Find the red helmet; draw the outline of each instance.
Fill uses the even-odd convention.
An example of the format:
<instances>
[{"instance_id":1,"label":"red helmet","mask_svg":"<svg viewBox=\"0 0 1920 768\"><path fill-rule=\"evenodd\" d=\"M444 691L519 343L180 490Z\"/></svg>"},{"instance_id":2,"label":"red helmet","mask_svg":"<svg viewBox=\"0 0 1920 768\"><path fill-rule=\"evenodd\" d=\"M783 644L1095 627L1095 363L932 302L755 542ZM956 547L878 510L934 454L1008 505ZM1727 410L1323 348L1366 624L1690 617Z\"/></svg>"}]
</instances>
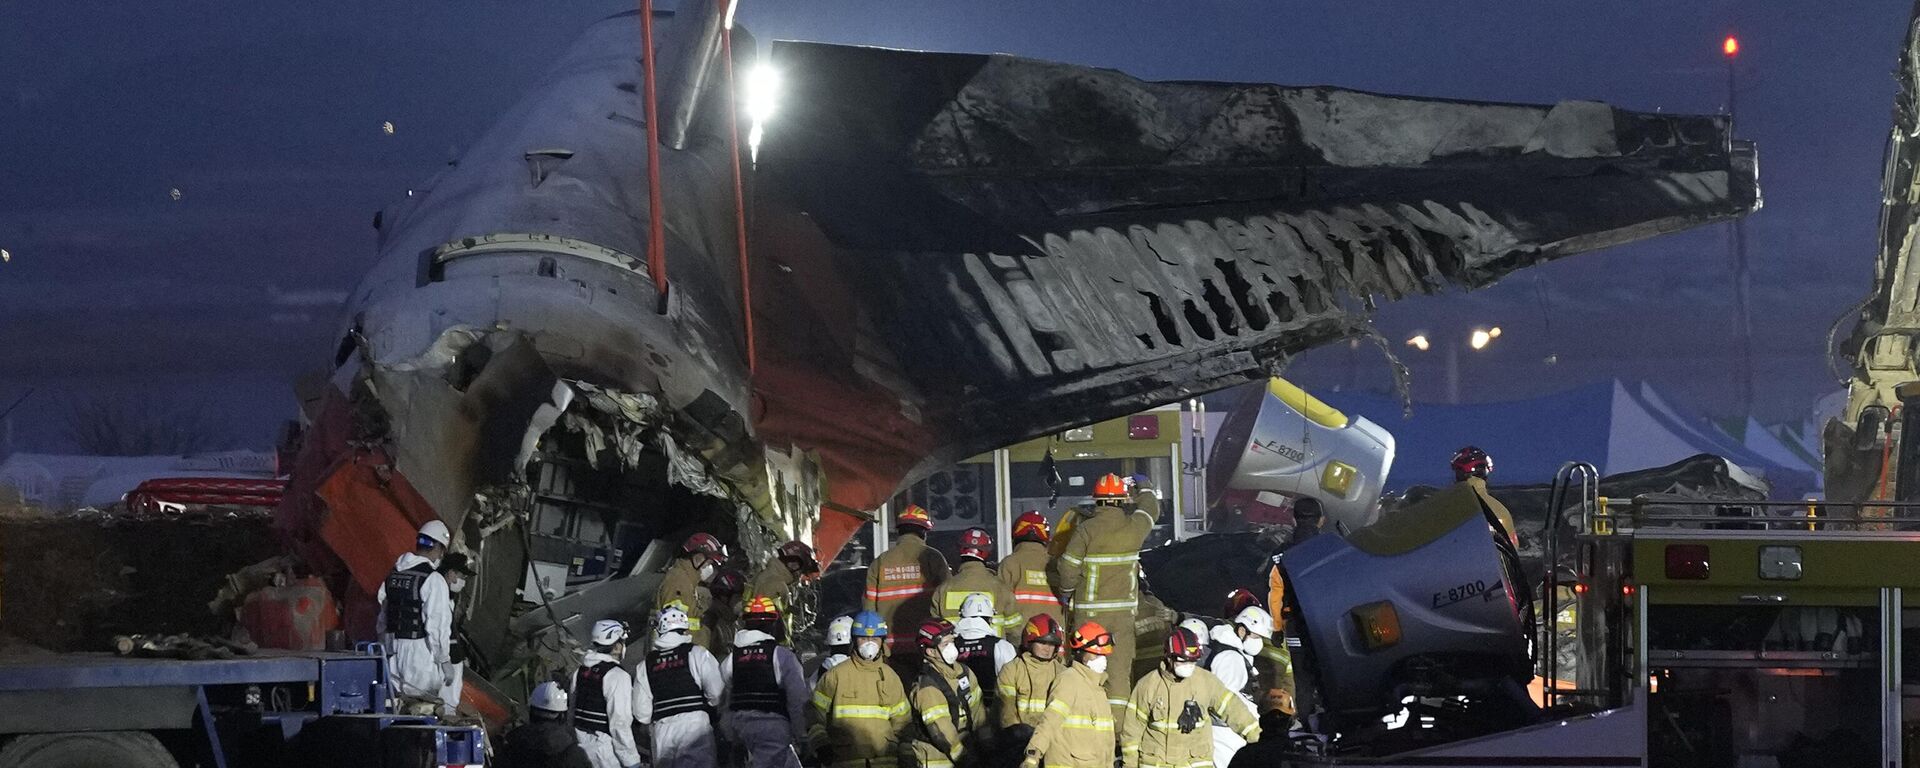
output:
<instances>
[{"instance_id":1,"label":"red helmet","mask_svg":"<svg viewBox=\"0 0 1920 768\"><path fill-rule=\"evenodd\" d=\"M1039 642L1057 645L1062 642L1062 629L1059 623L1050 614L1042 613L1035 616L1026 623L1022 635L1022 645Z\"/></svg>"},{"instance_id":2,"label":"red helmet","mask_svg":"<svg viewBox=\"0 0 1920 768\"><path fill-rule=\"evenodd\" d=\"M1490 456L1484 451L1474 446L1469 445L1458 450L1450 461L1457 482L1472 476L1485 479L1493 470L1493 463Z\"/></svg>"},{"instance_id":3,"label":"red helmet","mask_svg":"<svg viewBox=\"0 0 1920 768\"><path fill-rule=\"evenodd\" d=\"M739 571L729 569L720 571L709 585L710 591L717 596L733 597L739 595L744 591L745 583L745 578Z\"/></svg>"},{"instance_id":4,"label":"red helmet","mask_svg":"<svg viewBox=\"0 0 1920 768\"><path fill-rule=\"evenodd\" d=\"M1042 543L1050 542L1050 534L1046 518L1036 510L1028 510L1019 516L1016 520L1013 527L1013 538L1017 541L1034 541Z\"/></svg>"},{"instance_id":5,"label":"red helmet","mask_svg":"<svg viewBox=\"0 0 1920 768\"><path fill-rule=\"evenodd\" d=\"M780 612L772 598L764 595L753 598L746 604L742 617L750 619L758 618L778 620Z\"/></svg>"},{"instance_id":6,"label":"red helmet","mask_svg":"<svg viewBox=\"0 0 1920 768\"><path fill-rule=\"evenodd\" d=\"M800 566L800 573L816 573L820 570L812 547L802 542L795 540L781 545L777 551L777 558L784 562L794 563Z\"/></svg>"},{"instance_id":7,"label":"red helmet","mask_svg":"<svg viewBox=\"0 0 1920 768\"><path fill-rule=\"evenodd\" d=\"M958 549L960 558L971 558L985 562L992 559L993 544L991 536L982 528L969 528L961 536Z\"/></svg>"},{"instance_id":8,"label":"red helmet","mask_svg":"<svg viewBox=\"0 0 1920 768\"><path fill-rule=\"evenodd\" d=\"M1200 640L1191 630L1183 628L1177 628L1168 635L1166 651L1168 657L1179 661L1198 661L1203 654L1205 649Z\"/></svg>"},{"instance_id":9,"label":"red helmet","mask_svg":"<svg viewBox=\"0 0 1920 768\"><path fill-rule=\"evenodd\" d=\"M954 626L947 621L936 619L926 619L920 626L918 634L919 647L925 650L930 650L938 646L941 639L953 634Z\"/></svg>"},{"instance_id":10,"label":"red helmet","mask_svg":"<svg viewBox=\"0 0 1920 768\"><path fill-rule=\"evenodd\" d=\"M1109 473L1103 476L1096 483L1093 494L1094 499L1124 499L1127 495L1125 484L1118 475Z\"/></svg>"},{"instance_id":11,"label":"red helmet","mask_svg":"<svg viewBox=\"0 0 1920 768\"><path fill-rule=\"evenodd\" d=\"M708 533L702 532L691 535L682 545L682 554L702 554L718 562L724 562L727 558L726 547L714 536Z\"/></svg>"},{"instance_id":12,"label":"red helmet","mask_svg":"<svg viewBox=\"0 0 1920 768\"><path fill-rule=\"evenodd\" d=\"M932 521L927 511L919 506L910 504L896 516L895 524L896 528L906 528L910 527L917 528L923 531L930 531L932 527Z\"/></svg>"},{"instance_id":13,"label":"red helmet","mask_svg":"<svg viewBox=\"0 0 1920 768\"><path fill-rule=\"evenodd\" d=\"M1256 606L1260 604L1258 597L1248 590L1239 587L1228 594L1225 610L1222 615L1230 619L1239 615L1241 611L1250 606Z\"/></svg>"}]
</instances>

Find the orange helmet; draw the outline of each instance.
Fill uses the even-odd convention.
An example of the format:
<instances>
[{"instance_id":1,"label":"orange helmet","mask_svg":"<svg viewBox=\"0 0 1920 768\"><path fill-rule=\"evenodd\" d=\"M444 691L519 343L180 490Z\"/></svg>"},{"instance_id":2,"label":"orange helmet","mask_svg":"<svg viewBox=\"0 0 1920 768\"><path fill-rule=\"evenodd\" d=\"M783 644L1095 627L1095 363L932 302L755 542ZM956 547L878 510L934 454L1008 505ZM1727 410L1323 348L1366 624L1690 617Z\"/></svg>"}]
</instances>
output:
<instances>
[{"instance_id":1,"label":"orange helmet","mask_svg":"<svg viewBox=\"0 0 1920 768\"><path fill-rule=\"evenodd\" d=\"M1035 616L1027 622L1023 630L1022 639L1022 644L1030 644L1038 642L1059 645L1062 639L1062 629L1059 623L1050 614L1042 613Z\"/></svg>"},{"instance_id":2,"label":"orange helmet","mask_svg":"<svg viewBox=\"0 0 1920 768\"><path fill-rule=\"evenodd\" d=\"M923 531L930 531L932 527L932 521L927 511L918 505L910 504L897 515L895 523L896 528L906 528L910 527L917 528Z\"/></svg>"},{"instance_id":3,"label":"orange helmet","mask_svg":"<svg viewBox=\"0 0 1920 768\"><path fill-rule=\"evenodd\" d=\"M1016 520L1013 527L1013 538L1017 541L1034 541L1042 543L1050 542L1050 534L1046 518L1036 510L1028 510L1019 516Z\"/></svg>"},{"instance_id":4,"label":"orange helmet","mask_svg":"<svg viewBox=\"0 0 1920 768\"><path fill-rule=\"evenodd\" d=\"M1104 656L1113 654L1112 635L1099 623L1090 621L1081 625L1070 638L1070 645L1073 651L1085 652Z\"/></svg>"},{"instance_id":5,"label":"orange helmet","mask_svg":"<svg viewBox=\"0 0 1920 768\"><path fill-rule=\"evenodd\" d=\"M1096 483L1093 494L1094 499L1121 499L1127 496L1125 484L1118 475L1109 473L1103 476Z\"/></svg>"},{"instance_id":6,"label":"orange helmet","mask_svg":"<svg viewBox=\"0 0 1920 768\"><path fill-rule=\"evenodd\" d=\"M762 595L752 598L747 604L743 612L743 618L759 618L778 619L780 614L779 609L771 597Z\"/></svg>"},{"instance_id":7,"label":"orange helmet","mask_svg":"<svg viewBox=\"0 0 1920 768\"><path fill-rule=\"evenodd\" d=\"M1241 588L1237 588L1228 594L1224 616L1230 619L1237 616L1247 607L1260 605L1258 597L1248 590Z\"/></svg>"},{"instance_id":8,"label":"orange helmet","mask_svg":"<svg viewBox=\"0 0 1920 768\"><path fill-rule=\"evenodd\" d=\"M958 553L961 558L972 558L985 562L992 559L993 544L991 536L982 528L971 528L963 532L959 542Z\"/></svg>"}]
</instances>

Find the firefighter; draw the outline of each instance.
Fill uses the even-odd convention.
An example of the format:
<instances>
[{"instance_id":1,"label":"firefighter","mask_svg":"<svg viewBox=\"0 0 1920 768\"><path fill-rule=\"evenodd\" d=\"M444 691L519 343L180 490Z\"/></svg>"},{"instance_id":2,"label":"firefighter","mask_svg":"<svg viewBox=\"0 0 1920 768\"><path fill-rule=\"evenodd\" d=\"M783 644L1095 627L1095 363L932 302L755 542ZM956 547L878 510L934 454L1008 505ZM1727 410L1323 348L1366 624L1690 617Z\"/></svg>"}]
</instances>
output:
<instances>
[{"instance_id":1,"label":"firefighter","mask_svg":"<svg viewBox=\"0 0 1920 768\"><path fill-rule=\"evenodd\" d=\"M712 598L704 626L708 626L712 642L711 650L717 658L724 658L732 649L731 643L740 626L740 598L746 586L746 580L739 571L730 568L720 570L707 588Z\"/></svg>"},{"instance_id":2,"label":"firefighter","mask_svg":"<svg viewBox=\"0 0 1920 768\"><path fill-rule=\"evenodd\" d=\"M998 711L998 671L1014 659L1017 653L1014 647L1002 638L992 599L982 593L973 593L963 601L959 610L961 618L954 624L960 663L969 669L980 686L985 704L989 713ZM983 727L993 727L994 721L982 722Z\"/></svg>"},{"instance_id":3,"label":"firefighter","mask_svg":"<svg viewBox=\"0 0 1920 768\"><path fill-rule=\"evenodd\" d=\"M1110 474L1101 477L1094 488L1094 505L1083 513L1064 552L1053 561L1054 579L1075 623L1095 622L1115 629L1107 685L1110 699L1117 719L1127 703L1134 652L1134 617L1138 601L1138 557L1157 517L1157 502L1145 488L1131 494L1118 476Z\"/></svg>"},{"instance_id":4,"label":"firefighter","mask_svg":"<svg viewBox=\"0 0 1920 768\"><path fill-rule=\"evenodd\" d=\"M780 610L770 595L751 598L745 608L741 628L734 638L732 654L722 663L722 676L727 682L725 721L729 737L747 750L747 768L800 768L794 745L802 743L806 734L805 710L810 691L798 657L782 643L785 634Z\"/></svg>"},{"instance_id":5,"label":"firefighter","mask_svg":"<svg viewBox=\"0 0 1920 768\"><path fill-rule=\"evenodd\" d=\"M1050 614L1042 613L1027 622L1022 632L1022 652L998 671L996 690L999 706L996 719L1007 741L1022 749L1026 741L1044 716L1054 683L1063 668L1059 651L1063 640L1061 627Z\"/></svg>"},{"instance_id":6,"label":"firefighter","mask_svg":"<svg viewBox=\"0 0 1920 768\"><path fill-rule=\"evenodd\" d=\"M1274 631L1271 616L1257 605L1246 607L1234 617L1231 623L1214 628L1212 642L1205 647L1206 668L1216 676L1227 689L1234 692L1241 706L1250 714L1259 715L1254 697L1266 695L1255 669L1255 660L1261 656ZM1215 719L1213 729L1213 761L1216 766L1227 766L1246 741L1236 730Z\"/></svg>"},{"instance_id":7,"label":"firefighter","mask_svg":"<svg viewBox=\"0 0 1920 768\"><path fill-rule=\"evenodd\" d=\"M959 621L961 604L974 595L986 595L992 615L988 619L995 625L996 635L1016 629L1021 621L1011 589L986 565L992 557L994 546L991 536L983 529L971 528L962 533L958 549L959 563L952 576L934 590L930 603L933 617L952 622Z\"/></svg>"},{"instance_id":8,"label":"firefighter","mask_svg":"<svg viewBox=\"0 0 1920 768\"><path fill-rule=\"evenodd\" d=\"M497 759L499 768L593 768L574 732L565 722L569 707L567 694L557 683L549 681L537 685L531 693L528 710L528 722L506 733Z\"/></svg>"},{"instance_id":9,"label":"firefighter","mask_svg":"<svg viewBox=\"0 0 1920 768\"><path fill-rule=\"evenodd\" d=\"M825 635L827 650L814 677L813 683L817 685L819 679L829 670L848 660L853 652L852 643L853 616L838 616L828 623Z\"/></svg>"},{"instance_id":10,"label":"firefighter","mask_svg":"<svg viewBox=\"0 0 1920 768\"><path fill-rule=\"evenodd\" d=\"M960 663L954 626L945 620L929 618L920 625L917 637L923 658L922 668L912 688L910 699L913 705L915 725L907 754L916 768L951 768L978 746L979 729L986 724L986 712L981 685L968 667Z\"/></svg>"},{"instance_id":11,"label":"firefighter","mask_svg":"<svg viewBox=\"0 0 1920 768\"><path fill-rule=\"evenodd\" d=\"M592 626L590 637L591 648L585 655L575 677L571 702L576 737L595 768L635 768L641 764L641 757L634 739L633 686L632 676L620 665L631 633L625 622L603 618Z\"/></svg>"},{"instance_id":12,"label":"firefighter","mask_svg":"<svg viewBox=\"0 0 1920 768\"><path fill-rule=\"evenodd\" d=\"M863 611L854 617L852 633L856 650L854 657L824 673L812 696L812 718L807 740L816 764L833 768L891 768L897 764L896 756L903 731L911 722L910 707L898 674L883 660L889 627L879 614L872 611Z\"/></svg>"},{"instance_id":13,"label":"firefighter","mask_svg":"<svg viewBox=\"0 0 1920 768\"><path fill-rule=\"evenodd\" d=\"M1113 647L1113 635L1095 621L1080 626L1072 635L1069 645L1075 656L1073 664L1060 670L1052 685L1046 710L1027 744L1022 768L1038 768L1043 761L1048 768L1113 768L1115 748L1115 723L1105 684L1105 677Z\"/></svg>"},{"instance_id":14,"label":"firefighter","mask_svg":"<svg viewBox=\"0 0 1920 768\"><path fill-rule=\"evenodd\" d=\"M389 668L395 693L407 701L406 708L421 714L434 714L444 706L441 692L455 682L456 669L451 656L453 608L450 587L445 577L435 569L445 556L451 539L449 528L440 520L432 520L419 527L413 551L401 555L379 590L378 636L384 638L390 653Z\"/></svg>"},{"instance_id":15,"label":"firefighter","mask_svg":"<svg viewBox=\"0 0 1920 768\"><path fill-rule=\"evenodd\" d=\"M634 685L634 718L651 729L651 765L655 768L714 768L716 761L713 714L725 690L719 663L707 649L692 641L691 618L683 605L673 602L659 612L654 640L644 657L644 666Z\"/></svg>"},{"instance_id":16,"label":"firefighter","mask_svg":"<svg viewBox=\"0 0 1920 768\"><path fill-rule=\"evenodd\" d=\"M683 544L679 555L666 571L656 594L654 609L656 613L675 601L687 608L693 641L703 647L711 648L711 635L703 620L711 609L712 595L704 586L713 580L727 559L726 547L713 535L702 532L691 535Z\"/></svg>"},{"instance_id":17,"label":"firefighter","mask_svg":"<svg viewBox=\"0 0 1920 768\"><path fill-rule=\"evenodd\" d=\"M445 714L457 712L464 689L464 674L467 652L456 611L450 623L449 657L452 673L448 682L442 689L440 696ZM438 569L447 582L450 601L458 599L469 579L476 575L467 555L458 551L446 555Z\"/></svg>"},{"instance_id":18,"label":"firefighter","mask_svg":"<svg viewBox=\"0 0 1920 768\"><path fill-rule=\"evenodd\" d=\"M1213 718L1224 720L1232 732L1250 742L1259 740L1260 728L1253 711L1241 703L1212 673L1199 667L1201 647L1198 638L1186 629L1177 629L1168 637L1165 661L1134 686L1126 716L1120 723L1121 768L1187 768L1212 764L1214 747L1210 725Z\"/></svg>"},{"instance_id":19,"label":"firefighter","mask_svg":"<svg viewBox=\"0 0 1920 768\"><path fill-rule=\"evenodd\" d=\"M809 545L799 541L790 541L777 548L775 558L753 577L746 595L749 600L756 597L769 597L783 613L791 603L790 589L797 583L818 573L820 569L813 550Z\"/></svg>"},{"instance_id":20,"label":"firefighter","mask_svg":"<svg viewBox=\"0 0 1920 768\"><path fill-rule=\"evenodd\" d=\"M931 612L931 593L947 578L948 568L944 557L926 544L925 536L932 526L928 512L916 505L910 505L896 518L896 540L888 550L877 557L869 568L864 606L891 626L917 627ZM888 660L903 677L917 674L918 652L911 636L902 638L897 635L890 638Z\"/></svg>"},{"instance_id":21,"label":"firefighter","mask_svg":"<svg viewBox=\"0 0 1920 768\"><path fill-rule=\"evenodd\" d=\"M1496 530L1504 534L1517 549L1517 529L1510 511L1488 491L1486 479L1493 470L1493 462L1487 452L1470 445L1457 450L1451 461L1451 467L1457 484L1464 484L1471 488L1479 498L1483 513L1488 519L1490 526L1496 526Z\"/></svg>"},{"instance_id":22,"label":"firefighter","mask_svg":"<svg viewBox=\"0 0 1920 768\"><path fill-rule=\"evenodd\" d=\"M1053 590L1048 573L1050 534L1045 516L1035 510L1028 510L1018 517L1013 526L1014 550L998 564L998 577L1010 589L1022 628L1036 616L1044 613L1050 615L1057 627L1063 618L1060 599Z\"/></svg>"}]
</instances>

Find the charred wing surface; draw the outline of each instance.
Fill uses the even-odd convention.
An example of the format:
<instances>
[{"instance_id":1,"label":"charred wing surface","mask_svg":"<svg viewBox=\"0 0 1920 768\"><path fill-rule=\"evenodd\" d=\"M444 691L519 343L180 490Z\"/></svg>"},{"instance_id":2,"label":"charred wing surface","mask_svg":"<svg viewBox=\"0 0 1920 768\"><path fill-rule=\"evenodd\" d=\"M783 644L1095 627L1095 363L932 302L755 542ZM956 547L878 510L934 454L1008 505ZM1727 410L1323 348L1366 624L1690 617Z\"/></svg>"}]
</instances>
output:
<instances>
[{"instance_id":1,"label":"charred wing surface","mask_svg":"<svg viewBox=\"0 0 1920 768\"><path fill-rule=\"evenodd\" d=\"M1373 303L1455 286L1472 288L1542 261L1738 216L1759 206L1753 148L1732 140L1725 119L1631 113L1590 101L1533 106L1393 97L1324 87L1144 82L1116 72L1001 56L934 54L802 43L779 43L774 56L792 89L759 157L764 188L792 198L831 243L834 267L859 301L875 344L890 349L932 429L958 438L936 461L1246 380L1288 354L1350 334Z\"/></svg>"}]
</instances>

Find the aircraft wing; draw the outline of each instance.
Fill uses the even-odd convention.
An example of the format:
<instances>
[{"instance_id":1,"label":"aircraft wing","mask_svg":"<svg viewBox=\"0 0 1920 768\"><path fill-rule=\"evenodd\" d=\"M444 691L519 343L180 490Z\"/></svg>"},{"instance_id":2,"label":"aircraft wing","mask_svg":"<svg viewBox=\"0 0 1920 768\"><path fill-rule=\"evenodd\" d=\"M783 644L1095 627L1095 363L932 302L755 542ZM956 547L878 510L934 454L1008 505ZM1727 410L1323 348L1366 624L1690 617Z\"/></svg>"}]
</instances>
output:
<instances>
[{"instance_id":1,"label":"aircraft wing","mask_svg":"<svg viewBox=\"0 0 1920 768\"><path fill-rule=\"evenodd\" d=\"M997 55L943 54L807 43L777 43L772 58L786 85L753 171L757 422L764 436L817 448L832 480L831 501L856 510L876 507L898 484L980 451L1265 376L1276 360L1360 332L1375 303L1453 287L1476 288L1535 263L1744 215L1760 206L1753 146L1733 139L1726 118L1630 112L1590 101L1522 105L1390 96L1335 88L1201 82L1145 82L1114 71Z\"/></svg>"}]
</instances>

